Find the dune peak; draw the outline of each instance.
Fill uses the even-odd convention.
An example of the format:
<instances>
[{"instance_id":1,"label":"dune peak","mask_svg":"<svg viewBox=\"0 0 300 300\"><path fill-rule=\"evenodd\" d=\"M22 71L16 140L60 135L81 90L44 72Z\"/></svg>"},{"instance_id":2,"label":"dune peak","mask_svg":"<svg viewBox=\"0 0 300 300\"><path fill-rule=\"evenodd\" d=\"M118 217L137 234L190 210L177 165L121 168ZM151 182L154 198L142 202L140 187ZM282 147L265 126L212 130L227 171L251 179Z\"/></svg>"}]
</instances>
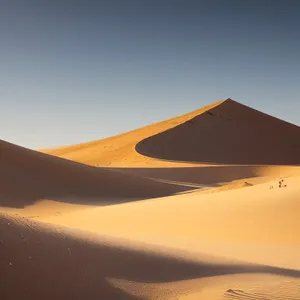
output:
<instances>
[{"instance_id":1,"label":"dune peak","mask_svg":"<svg viewBox=\"0 0 300 300\"><path fill-rule=\"evenodd\" d=\"M299 155L300 149L300 127L266 114L236 101L231 98L227 98L186 114L105 139L82 144L45 150L43 152L91 165L103 166L143 166L184 164L221 164L264 165L300 165Z\"/></svg>"}]
</instances>

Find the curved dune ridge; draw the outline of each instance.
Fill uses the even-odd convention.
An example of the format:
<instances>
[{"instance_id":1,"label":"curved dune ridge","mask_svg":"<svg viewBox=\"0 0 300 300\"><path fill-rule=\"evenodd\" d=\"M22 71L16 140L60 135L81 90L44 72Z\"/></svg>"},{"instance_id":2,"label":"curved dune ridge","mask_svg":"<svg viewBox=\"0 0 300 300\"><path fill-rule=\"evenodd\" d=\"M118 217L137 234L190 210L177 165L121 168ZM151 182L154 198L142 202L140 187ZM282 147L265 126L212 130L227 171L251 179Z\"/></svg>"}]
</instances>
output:
<instances>
[{"instance_id":1,"label":"curved dune ridge","mask_svg":"<svg viewBox=\"0 0 300 300\"><path fill-rule=\"evenodd\" d=\"M187 114L102 140L51 149L44 149L40 151L93 166L108 166L113 170L176 184L181 184L196 188L200 188L205 186L214 187L247 178L277 178L283 176L290 176L298 173L298 164L300 145L300 131L299 127L269 116L240 104L230 99L226 99L212 104ZM226 158L221 165L222 156ZM209 141L204 137L209 135ZM230 116L231 122L227 120Z\"/></svg>"},{"instance_id":2,"label":"curved dune ridge","mask_svg":"<svg viewBox=\"0 0 300 300\"><path fill-rule=\"evenodd\" d=\"M141 154L161 159L180 161L208 163L266 165L296 165L300 164L300 127L280 120L228 99L216 106L177 126L153 136L146 138L137 144L136 149Z\"/></svg>"},{"instance_id":3,"label":"curved dune ridge","mask_svg":"<svg viewBox=\"0 0 300 300\"><path fill-rule=\"evenodd\" d=\"M212 104L190 113L106 139L72 146L60 147L56 149L45 149L40 151L92 165L133 166L175 166L168 161L191 163L260 165L300 165L300 159L298 154L300 150L300 127L270 116L241 104L230 99L226 99Z\"/></svg>"},{"instance_id":4,"label":"curved dune ridge","mask_svg":"<svg viewBox=\"0 0 300 300\"><path fill-rule=\"evenodd\" d=\"M77 145L34 151L0 140L0 299L109 299L148 300L181 299L198 300L241 299L300 300L300 166L300 144L299 127L277 119L228 99L187 114L106 139Z\"/></svg>"},{"instance_id":5,"label":"curved dune ridge","mask_svg":"<svg viewBox=\"0 0 300 300\"><path fill-rule=\"evenodd\" d=\"M154 166L161 166L162 162L141 155L135 151L136 144L142 140L167 130L181 124L202 113L222 103L222 100L190 113L164 121L141 128L122 134L101 140L75 145L60 147L52 149L42 149L39 151L43 152L91 165L118 166ZM167 162L163 165L174 165Z\"/></svg>"}]
</instances>

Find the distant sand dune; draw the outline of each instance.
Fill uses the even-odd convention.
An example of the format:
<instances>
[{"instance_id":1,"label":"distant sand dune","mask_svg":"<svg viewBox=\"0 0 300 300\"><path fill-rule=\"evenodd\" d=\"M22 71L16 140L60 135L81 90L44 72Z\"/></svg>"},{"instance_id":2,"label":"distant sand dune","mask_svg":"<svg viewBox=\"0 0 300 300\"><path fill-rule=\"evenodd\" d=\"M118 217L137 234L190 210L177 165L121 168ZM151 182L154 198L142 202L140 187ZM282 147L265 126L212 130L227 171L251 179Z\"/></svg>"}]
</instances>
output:
<instances>
[{"instance_id":1,"label":"distant sand dune","mask_svg":"<svg viewBox=\"0 0 300 300\"><path fill-rule=\"evenodd\" d=\"M158 161L140 154L135 151L136 144L146 138L162 132L171 128L175 127L192 118L222 103L224 101L220 101L190 113L164 121L149 125L126 133L101 140L75 145L59 147L52 149L42 149L39 151L43 152L91 165L112 166L162 166L174 166L174 163Z\"/></svg>"},{"instance_id":2,"label":"distant sand dune","mask_svg":"<svg viewBox=\"0 0 300 300\"><path fill-rule=\"evenodd\" d=\"M300 127L275 118L238 103L230 99L226 99L190 113L103 140L52 149L44 149L40 151L92 165L119 166L143 166L150 167L154 166L167 167L200 164L232 164L255 165L300 165L300 159L298 154L300 150Z\"/></svg>"},{"instance_id":3,"label":"distant sand dune","mask_svg":"<svg viewBox=\"0 0 300 300\"><path fill-rule=\"evenodd\" d=\"M226 101L187 121L175 127L151 137L146 138L137 144L136 149L141 154L155 158L179 161L209 163L256 165L300 165L300 127L283 121L267 115L231 100Z\"/></svg>"}]
</instances>

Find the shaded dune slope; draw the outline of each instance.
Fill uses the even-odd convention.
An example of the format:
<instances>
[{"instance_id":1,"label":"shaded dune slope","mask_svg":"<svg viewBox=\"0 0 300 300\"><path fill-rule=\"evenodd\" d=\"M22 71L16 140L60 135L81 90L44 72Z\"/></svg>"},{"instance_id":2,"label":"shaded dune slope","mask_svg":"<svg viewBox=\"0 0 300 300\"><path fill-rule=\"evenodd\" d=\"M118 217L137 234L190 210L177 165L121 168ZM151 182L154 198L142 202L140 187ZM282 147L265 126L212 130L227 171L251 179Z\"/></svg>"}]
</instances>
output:
<instances>
[{"instance_id":1,"label":"shaded dune slope","mask_svg":"<svg viewBox=\"0 0 300 300\"><path fill-rule=\"evenodd\" d=\"M49 199L61 201L72 201L85 204L92 199L98 204L117 201L123 201L164 196L191 189L187 187L160 182L153 180L102 168L97 168L81 164L31 150L2 141L0 141L0 206L17 207L22 207L32 204L40 199Z\"/></svg>"},{"instance_id":2,"label":"shaded dune slope","mask_svg":"<svg viewBox=\"0 0 300 300\"><path fill-rule=\"evenodd\" d=\"M275 118L265 114L229 99L211 108L189 120L167 130L145 139L141 141L136 145L136 149L140 154L158 159L187 162L210 163L254 165L296 165L300 164L300 127Z\"/></svg>"},{"instance_id":3,"label":"shaded dune slope","mask_svg":"<svg viewBox=\"0 0 300 300\"><path fill-rule=\"evenodd\" d=\"M299 278L300 271L255 265L214 261L204 256L203 260L195 261L158 252L154 249L123 242L116 241L91 235L86 235L82 232L74 232L58 227L51 227L43 225L21 218L13 218L6 215L0 215L0 234L1 238L0 249L0 295L1 299L100 299L143 299L128 294L121 287L117 288L110 284L110 278L138 282L158 283L231 274L258 273L266 273ZM140 285L141 290L144 285Z\"/></svg>"}]
</instances>

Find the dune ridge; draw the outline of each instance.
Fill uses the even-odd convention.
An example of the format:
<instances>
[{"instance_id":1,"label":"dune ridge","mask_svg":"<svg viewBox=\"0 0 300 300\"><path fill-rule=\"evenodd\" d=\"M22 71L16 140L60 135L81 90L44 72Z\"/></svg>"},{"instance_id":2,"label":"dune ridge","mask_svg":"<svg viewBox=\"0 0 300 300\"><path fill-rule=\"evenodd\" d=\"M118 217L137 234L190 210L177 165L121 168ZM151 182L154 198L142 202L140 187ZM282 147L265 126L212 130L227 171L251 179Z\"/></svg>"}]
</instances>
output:
<instances>
[{"instance_id":1,"label":"dune ridge","mask_svg":"<svg viewBox=\"0 0 300 300\"><path fill-rule=\"evenodd\" d=\"M248 165L300 165L300 159L299 155L300 149L300 127L265 114L229 99L216 106L175 127L140 141L136 146L136 150L141 154L160 159L191 162L206 163L212 163Z\"/></svg>"},{"instance_id":2,"label":"dune ridge","mask_svg":"<svg viewBox=\"0 0 300 300\"><path fill-rule=\"evenodd\" d=\"M214 103L192 112L160 122L153 124L128 132L101 140L94 141L86 143L68 146L61 146L56 148L46 149L40 149L41 152L47 153L91 165L110 166L121 166L134 165L138 166L149 165L161 165L162 162L157 162L157 161L139 154L135 150L136 145L139 141L174 127L218 105L224 101L222 100ZM166 165L173 165L167 162L166 162Z\"/></svg>"},{"instance_id":3,"label":"dune ridge","mask_svg":"<svg viewBox=\"0 0 300 300\"><path fill-rule=\"evenodd\" d=\"M165 167L178 165L182 166L200 164L275 165L300 165L299 154L300 146L300 131L299 127L246 106L228 98L187 114L154 124L106 139L82 144L51 149L42 149L40 151L91 165L122 166L145 166L150 167L159 165Z\"/></svg>"},{"instance_id":4,"label":"dune ridge","mask_svg":"<svg viewBox=\"0 0 300 300\"><path fill-rule=\"evenodd\" d=\"M251 184L257 183L259 178L263 181L280 177L298 174L300 142L300 127L270 116L241 104L228 98L187 114L154 124L110 138L77 145L43 150L41 151L90 165L101 166L107 166L111 169L144 177L158 179L164 182L187 185L200 188L205 186L212 187L230 183L237 180L249 179ZM274 131L278 134L274 141Z\"/></svg>"}]
</instances>

